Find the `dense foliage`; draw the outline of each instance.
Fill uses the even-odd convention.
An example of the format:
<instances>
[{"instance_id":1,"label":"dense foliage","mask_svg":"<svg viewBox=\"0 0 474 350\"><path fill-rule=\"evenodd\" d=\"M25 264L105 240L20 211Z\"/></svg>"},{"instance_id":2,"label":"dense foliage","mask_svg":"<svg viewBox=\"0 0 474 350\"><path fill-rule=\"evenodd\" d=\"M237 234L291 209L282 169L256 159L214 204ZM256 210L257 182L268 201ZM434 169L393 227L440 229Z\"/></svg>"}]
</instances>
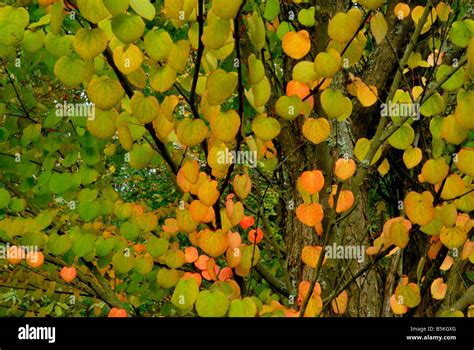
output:
<instances>
[{"instance_id":1,"label":"dense foliage","mask_svg":"<svg viewBox=\"0 0 474 350\"><path fill-rule=\"evenodd\" d=\"M400 2L380 0L343 1L211 0L17 0L0 6L0 315L7 316L303 316L372 316L413 315L472 316L474 312L474 246L470 214L474 208L474 25L472 8L465 0Z\"/></svg>"}]
</instances>

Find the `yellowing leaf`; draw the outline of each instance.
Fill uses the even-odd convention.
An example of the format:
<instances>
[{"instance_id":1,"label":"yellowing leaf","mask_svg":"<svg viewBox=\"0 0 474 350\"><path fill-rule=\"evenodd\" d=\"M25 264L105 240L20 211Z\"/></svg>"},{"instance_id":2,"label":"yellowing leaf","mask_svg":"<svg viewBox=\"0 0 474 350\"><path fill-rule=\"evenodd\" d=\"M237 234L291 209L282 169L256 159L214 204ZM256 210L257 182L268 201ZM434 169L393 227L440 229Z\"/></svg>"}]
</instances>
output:
<instances>
[{"instance_id":1,"label":"yellowing leaf","mask_svg":"<svg viewBox=\"0 0 474 350\"><path fill-rule=\"evenodd\" d=\"M360 102L364 107L368 107L371 106L377 102L378 95L378 91L376 86L370 85L372 86L368 86L364 83L362 83L357 85L357 97Z\"/></svg>"},{"instance_id":2,"label":"yellowing leaf","mask_svg":"<svg viewBox=\"0 0 474 350\"><path fill-rule=\"evenodd\" d=\"M313 268L316 268L320 255L321 254L323 250L321 246L305 246L302 251L302 259L304 263ZM324 260L323 258L323 262L324 264Z\"/></svg>"},{"instance_id":3,"label":"yellowing leaf","mask_svg":"<svg viewBox=\"0 0 474 350\"><path fill-rule=\"evenodd\" d=\"M452 174L447 177L445 184L441 193L441 198L447 200L457 197L463 194L465 189L465 184L461 177L457 174Z\"/></svg>"},{"instance_id":4,"label":"yellowing leaf","mask_svg":"<svg viewBox=\"0 0 474 350\"><path fill-rule=\"evenodd\" d=\"M464 244L467 238L467 232L465 228L460 226L455 226L450 228L444 227L441 229L440 238L441 242L449 249L457 248Z\"/></svg>"},{"instance_id":5,"label":"yellowing leaf","mask_svg":"<svg viewBox=\"0 0 474 350\"><path fill-rule=\"evenodd\" d=\"M145 97L142 93L137 91L134 94L130 102L132 113L137 119L140 123L144 124L152 122L157 118L160 112L160 106L157 100L154 96L149 96Z\"/></svg>"},{"instance_id":6,"label":"yellowing leaf","mask_svg":"<svg viewBox=\"0 0 474 350\"><path fill-rule=\"evenodd\" d=\"M385 3L385 0L359 0L358 2L362 5L372 10L375 10L380 7Z\"/></svg>"},{"instance_id":7,"label":"yellowing leaf","mask_svg":"<svg viewBox=\"0 0 474 350\"><path fill-rule=\"evenodd\" d=\"M230 72L228 73L221 69L218 69L213 72L210 75L207 79L206 85L208 92L208 102L210 106L215 106L221 104L229 98L235 90L237 84L238 76L236 72Z\"/></svg>"},{"instance_id":8,"label":"yellowing leaf","mask_svg":"<svg viewBox=\"0 0 474 350\"><path fill-rule=\"evenodd\" d=\"M142 17L150 21L152 21L156 14L156 12L155 8L150 2L150 0L130 0L130 5L135 12Z\"/></svg>"},{"instance_id":9,"label":"yellowing leaf","mask_svg":"<svg viewBox=\"0 0 474 350\"><path fill-rule=\"evenodd\" d=\"M347 13L340 12L330 19L328 27L328 34L330 38L339 42L344 43L349 42L356 32L360 24L362 18L362 14L360 10L356 9L352 9Z\"/></svg>"},{"instance_id":10,"label":"yellowing leaf","mask_svg":"<svg viewBox=\"0 0 474 350\"><path fill-rule=\"evenodd\" d=\"M118 80L110 78L107 76L100 76L92 79L89 84L87 88L87 93L90 100L96 107L101 109L106 110L110 109L116 105L120 102L125 92Z\"/></svg>"},{"instance_id":11,"label":"yellowing leaf","mask_svg":"<svg viewBox=\"0 0 474 350\"><path fill-rule=\"evenodd\" d=\"M406 225L402 222L394 222L390 225L389 238L397 247L404 248L407 246L409 240L409 236L408 231Z\"/></svg>"},{"instance_id":12,"label":"yellowing leaf","mask_svg":"<svg viewBox=\"0 0 474 350\"><path fill-rule=\"evenodd\" d=\"M258 138L264 141L269 141L273 139L279 135L281 131L281 126L277 119L271 117L267 117L266 114L263 114L258 116L253 120L252 125L252 130Z\"/></svg>"},{"instance_id":13,"label":"yellowing leaf","mask_svg":"<svg viewBox=\"0 0 474 350\"><path fill-rule=\"evenodd\" d=\"M455 118L457 123L462 126L466 129L474 129L474 121L472 117L472 107L474 103L474 92L470 90L471 91L460 91L457 96L457 104L455 112ZM472 47L473 47L472 51L474 52L474 39L472 39L473 44ZM474 64L474 61L470 64Z\"/></svg>"},{"instance_id":14,"label":"yellowing leaf","mask_svg":"<svg viewBox=\"0 0 474 350\"><path fill-rule=\"evenodd\" d=\"M75 34L73 44L74 48L79 55L85 60L89 60L94 58L100 54L107 48L108 42L107 36L103 30L99 28L95 28L90 30L84 28L80 28Z\"/></svg>"},{"instance_id":15,"label":"yellowing leaf","mask_svg":"<svg viewBox=\"0 0 474 350\"><path fill-rule=\"evenodd\" d=\"M199 243L199 247L208 255L212 257L216 258L220 256L225 253L228 247L228 239L227 234L220 230L214 231L206 229L199 233L198 241Z\"/></svg>"},{"instance_id":16,"label":"yellowing leaf","mask_svg":"<svg viewBox=\"0 0 474 350\"><path fill-rule=\"evenodd\" d=\"M392 134L388 140L388 141L391 146L398 149L403 150L407 149L412 143L413 142L415 137L415 133L412 127L406 123L401 126L398 129L393 135Z\"/></svg>"},{"instance_id":17,"label":"yellowing leaf","mask_svg":"<svg viewBox=\"0 0 474 350\"><path fill-rule=\"evenodd\" d=\"M430 183L434 185L440 183L448 175L449 171L449 167L446 163L442 157L437 159L431 159L424 163L421 173L423 180Z\"/></svg>"},{"instance_id":18,"label":"yellowing leaf","mask_svg":"<svg viewBox=\"0 0 474 350\"><path fill-rule=\"evenodd\" d=\"M332 300L331 305L334 313L340 315L344 314L346 311L348 303L348 294L346 290L345 290L334 299Z\"/></svg>"},{"instance_id":19,"label":"yellowing leaf","mask_svg":"<svg viewBox=\"0 0 474 350\"><path fill-rule=\"evenodd\" d=\"M389 172L390 168L390 164L387 159L384 159L377 169L381 176L384 176Z\"/></svg>"},{"instance_id":20,"label":"yellowing leaf","mask_svg":"<svg viewBox=\"0 0 474 350\"><path fill-rule=\"evenodd\" d=\"M186 118L179 122L177 128L176 133L180 142L189 147L195 146L203 142L208 132L208 128L202 119L196 119Z\"/></svg>"},{"instance_id":21,"label":"yellowing leaf","mask_svg":"<svg viewBox=\"0 0 474 350\"><path fill-rule=\"evenodd\" d=\"M384 16L381 12L378 12L371 18L370 23L370 28L373 35L375 39L377 44L380 45L383 41L386 35L388 30L388 26Z\"/></svg>"},{"instance_id":22,"label":"yellowing leaf","mask_svg":"<svg viewBox=\"0 0 474 350\"><path fill-rule=\"evenodd\" d=\"M145 27L145 23L143 22L142 18L136 15L124 14L119 14L113 18L111 24L113 33L122 43L127 44L131 43L139 39L143 35Z\"/></svg>"},{"instance_id":23,"label":"yellowing leaf","mask_svg":"<svg viewBox=\"0 0 474 350\"><path fill-rule=\"evenodd\" d=\"M421 225L425 225L435 218L435 210L433 204L434 198L430 192L426 191L421 194L411 191L413 192L408 193L404 201L404 209L407 215L411 222Z\"/></svg>"},{"instance_id":24,"label":"yellowing leaf","mask_svg":"<svg viewBox=\"0 0 474 350\"><path fill-rule=\"evenodd\" d=\"M338 52L333 49L329 49L328 52L322 52L317 55L314 61L314 71L318 78L331 78L340 70L341 66L341 58Z\"/></svg>"},{"instance_id":25,"label":"yellowing leaf","mask_svg":"<svg viewBox=\"0 0 474 350\"><path fill-rule=\"evenodd\" d=\"M420 148L416 147L408 146L410 147L406 148L403 154L403 160L407 168L407 169L411 169L418 165L421 162L422 158L422 152Z\"/></svg>"},{"instance_id":26,"label":"yellowing leaf","mask_svg":"<svg viewBox=\"0 0 474 350\"><path fill-rule=\"evenodd\" d=\"M409 283L408 285L404 285L400 284L397 287L395 291L395 298L403 305L407 307L413 308L417 306L421 301L420 288L414 283Z\"/></svg>"},{"instance_id":27,"label":"yellowing leaf","mask_svg":"<svg viewBox=\"0 0 474 350\"><path fill-rule=\"evenodd\" d=\"M397 3L397 4L394 9L394 13L396 17L400 20L403 20L409 16L410 12L411 11L409 6L405 3Z\"/></svg>"},{"instance_id":28,"label":"yellowing leaf","mask_svg":"<svg viewBox=\"0 0 474 350\"><path fill-rule=\"evenodd\" d=\"M223 317L227 312L229 305L229 301L225 294L221 292L211 292L206 290L200 292L195 305L197 313L201 317Z\"/></svg>"},{"instance_id":29,"label":"yellowing leaf","mask_svg":"<svg viewBox=\"0 0 474 350\"><path fill-rule=\"evenodd\" d=\"M367 155L371 145L372 141L365 138L362 138L358 140L354 149L354 153L357 159L362 162L364 161ZM380 158L382 153L381 148L379 148L375 154L371 162L371 165L375 164Z\"/></svg>"},{"instance_id":30,"label":"yellowing leaf","mask_svg":"<svg viewBox=\"0 0 474 350\"><path fill-rule=\"evenodd\" d=\"M114 62L119 70L123 73L127 75L132 73L140 68L143 60L143 57L141 51L136 45L130 44L125 48L122 46L117 46L113 52L113 56Z\"/></svg>"},{"instance_id":31,"label":"yellowing leaf","mask_svg":"<svg viewBox=\"0 0 474 350\"><path fill-rule=\"evenodd\" d=\"M157 61L163 60L167 58L171 49L173 45L173 42L168 32L163 30L153 31L155 30L151 30L147 32L144 38L144 47L148 55L152 58Z\"/></svg>"},{"instance_id":32,"label":"yellowing leaf","mask_svg":"<svg viewBox=\"0 0 474 350\"><path fill-rule=\"evenodd\" d=\"M110 16L109 12L105 7L102 0L78 0L77 5L82 16L89 21L96 24L106 18Z\"/></svg>"},{"instance_id":33,"label":"yellowing leaf","mask_svg":"<svg viewBox=\"0 0 474 350\"><path fill-rule=\"evenodd\" d=\"M464 148L457 154L457 158L455 164L458 169L465 174L469 176L474 177L474 148Z\"/></svg>"},{"instance_id":34,"label":"yellowing leaf","mask_svg":"<svg viewBox=\"0 0 474 350\"><path fill-rule=\"evenodd\" d=\"M302 133L305 137L314 144L318 144L323 142L327 140L331 132L331 128L329 123L327 119L323 118L313 119L314 118L309 118L304 121Z\"/></svg>"},{"instance_id":35,"label":"yellowing leaf","mask_svg":"<svg viewBox=\"0 0 474 350\"><path fill-rule=\"evenodd\" d=\"M390 300L390 304L392 312L396 315L400 315L405 314L408 310L408 308L400 303L399 302L395 294L391 296ZM401 297L400 300L402 299Z\"/></svg>"},{"instance_id":36,"label":"yellowing leaf","mask_svg":"<svg viewBox=\"0 0 474 350\"><path fill-rule=\"evenodd\" d=\"M336 118L340 121L347 119L351 115L353 107L351 100L347 97L344 96L340 90L326 89L322 92L320 100L322 106L328 117L329 118Z\"/></svg>"}]
</instances>

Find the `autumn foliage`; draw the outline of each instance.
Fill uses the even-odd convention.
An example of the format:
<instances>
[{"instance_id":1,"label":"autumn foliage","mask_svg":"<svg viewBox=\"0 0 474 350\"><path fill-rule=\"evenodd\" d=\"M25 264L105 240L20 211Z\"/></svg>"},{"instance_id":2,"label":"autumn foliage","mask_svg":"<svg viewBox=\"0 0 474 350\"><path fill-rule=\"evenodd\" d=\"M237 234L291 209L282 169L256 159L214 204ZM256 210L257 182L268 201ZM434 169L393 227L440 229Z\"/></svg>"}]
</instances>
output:
<instances>
[{"instance_id":1,"label":"autumn foliage","mask_svg":"<svg viewBox=\"0 0 474 350\"><path fill-rule=\"evenodd\" d=\"M361 308L371 316L415 315L470 316L474 315L474 243L472 239L474 200L474 23L471 9L461 2L359 0L347 9L332 3L316 7L308 1L244 0L33 0L0 7L0 254L0 300L31 300L20 305L10 302L0 315L125 317L136 316L266 317L358 316ZM381 285L362 305L357 294ZM376 276L368 284L358 276ZM167 181L159 192L154 185Z\"/></svg>"}]
</instances>

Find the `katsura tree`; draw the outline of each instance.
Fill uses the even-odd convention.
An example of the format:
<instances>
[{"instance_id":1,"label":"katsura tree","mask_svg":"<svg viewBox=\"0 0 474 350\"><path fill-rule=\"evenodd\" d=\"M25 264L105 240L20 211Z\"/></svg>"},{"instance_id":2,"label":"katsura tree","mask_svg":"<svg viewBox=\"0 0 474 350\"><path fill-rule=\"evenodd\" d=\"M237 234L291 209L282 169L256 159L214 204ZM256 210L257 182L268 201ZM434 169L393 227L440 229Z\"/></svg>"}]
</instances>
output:
<instances>
[{"instance_id":1,"label":"katsura tree","mask_svg":"<svg viewBox=\"0 0 474 350\"><path fill-rule=\"evenodd\" d=\"M474 312L474 249L470 214L474 207L474 90L474 23L472 6L465 0L396 2L391 0L330 1L224 0L16 0L0 6L0 244L0 315L27 316L301 316L471 316Z\"/></svg>"}]
</instances>

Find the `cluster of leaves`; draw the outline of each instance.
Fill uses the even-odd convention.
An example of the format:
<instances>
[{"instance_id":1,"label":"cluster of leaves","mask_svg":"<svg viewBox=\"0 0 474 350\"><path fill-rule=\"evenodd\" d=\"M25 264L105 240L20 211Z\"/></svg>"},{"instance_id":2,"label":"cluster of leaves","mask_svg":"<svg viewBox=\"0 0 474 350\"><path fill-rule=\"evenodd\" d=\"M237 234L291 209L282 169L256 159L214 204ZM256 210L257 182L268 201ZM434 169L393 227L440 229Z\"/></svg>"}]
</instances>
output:
<instances>
[{"instance_id":1,"label":"cluster of leaves","mask_svg":"<svg viewBox=\"0 0 474 350\"><path fill-rule=\"evenodd\" d=\"M468 214L474 209L474 144L473 135L474 21L454 18L450 5L443 3L412 8L400 2L393 13L385 11L384 0L365 0L345 12L338 12L329 20L327 48L312 59L317 15L315 7L301 7L296 18L284 20L280 1L211 0L166 0L152 4L149 0L38 0L26 6L0 7L0 57L2 64L0 107L0 166L0 241L10 244L5 262L5 279L11 286L24 278L24 267L50 278L36 282L41 289L52 293L70 289L79 298L82 289L113 307L108 316L143 314L218 316L313 316L323 314L322 287L316 282L324 262L323 245L304 246L300 259L315 271L313 281L300 281L296 305L290 297L283 300L268 287L256 289L257 295L249 295L242 280L252 280L252 271L265 269L260 260L271 254L260 250L265 241L280 254L278 237L253 196L255 172L276 172L284 164L275 142L284 128L300 122L303 141L316 145L326 144L334 134L334 125L350 119L355 101L367 109L382 100L376 86L365 83L356 71L370 41L380 46L387 38L387 17L394 16L400 21L412 21L417 28L402 60L395 79L417 83L390 91L386 101L389 105L418 104L422 120L394 113L382 118L373 139L357 139L353 159L348 156L334 160L332 176L314 168L301 172L296 189L303 200L295 209L295 216L328 243L335 224L355 207L361 182L373 164L383 176L391 170L384 155L389 147L403 151L403 162L424 190L406 192L400 216L389 219L367 253L376 257L392 255L405 248L416 230L431 236L430 259L457 253L474 263L474 245L468 236L473 224ZM46 107L28 88L29 78L54 76L65 88L79 90L79 99L49 100ZM402 314L421 303L420 287L403 276L391 299L393 313ZM279 93L278 84L282 73L268 66L292 59L292 78ZM440 21L428 54L414 50L418 37L431 30ZM334 314L345 314L349 296L345 289L329 298ZM443 49L447 41L463 53L450 65L443 63ZM420 124L429 124L431 149L421 149L418 145ZM431 286L434 299L443 299L447 286L438 277ZM257 169L239 163L239 154L256 154ZM434 71L435 89L420 78L422 68ZM39 247L40 252L28 252L25 262L21 257L23 246ZM93 115L74 107L91 103L94 107ZM63 102L73 106L64 116L57 113ZM157 182L166 197L153 200ZM341 74L349 74L350 82L341 87ZM323 192L329 193L327 208L322 202ZM277 48L273 57L265 48L270 45ZM284 275L284 266L269 275ZM94 303L94 315L103 312ZM139 194L126 196L132 187ZM131 167L138 172L122 171Z\"/></svg>"}]
</instances>

